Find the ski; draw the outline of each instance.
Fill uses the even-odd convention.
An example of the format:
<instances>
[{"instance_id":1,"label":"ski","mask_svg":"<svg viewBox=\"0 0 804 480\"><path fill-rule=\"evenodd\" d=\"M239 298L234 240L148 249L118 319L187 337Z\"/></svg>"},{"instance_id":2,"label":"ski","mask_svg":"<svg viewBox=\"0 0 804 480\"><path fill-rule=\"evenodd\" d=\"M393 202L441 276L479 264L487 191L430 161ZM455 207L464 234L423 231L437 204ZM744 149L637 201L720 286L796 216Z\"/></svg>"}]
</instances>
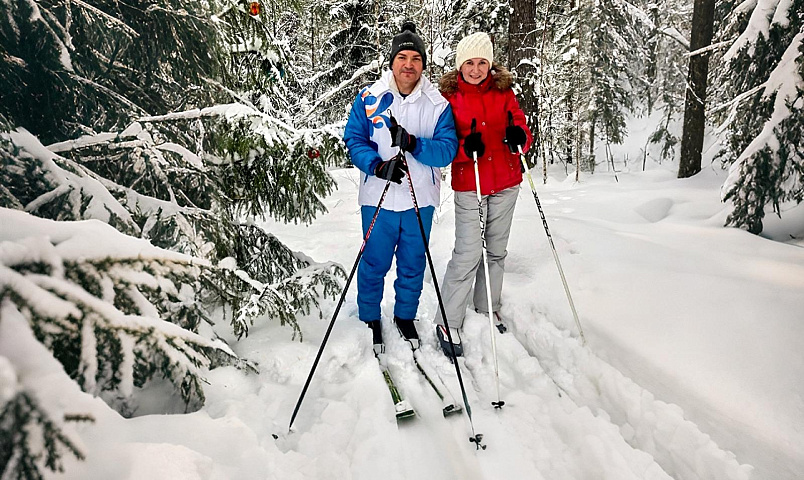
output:
<instances>
[{"instance_id":1,"label":"ski","mask_svg":"<svg viewBox=\"0 0 804 480\"><path fill-rule=\"evenodd\" d=\"M429 365L425 366L422 360L419 348L412 350L414 362L418 370L422 375L442 402L442 413L444 417L454 414L458 414L462 412L463 408L455 399L452 394L440 378L430 370Z\"/></svg>"},{"instance_id":2,"label":"ski","mask_svg":"<svg viewBox=\"0 0 804 480\"><path fill-rule=\"evenodd\" d=\"M407 401L403 399L384 361L378 355L377 358L381 371L394 403L395 413L397 421L412 418L416 416L415 410L412 407Z\"/></svg>"}]
</instances>

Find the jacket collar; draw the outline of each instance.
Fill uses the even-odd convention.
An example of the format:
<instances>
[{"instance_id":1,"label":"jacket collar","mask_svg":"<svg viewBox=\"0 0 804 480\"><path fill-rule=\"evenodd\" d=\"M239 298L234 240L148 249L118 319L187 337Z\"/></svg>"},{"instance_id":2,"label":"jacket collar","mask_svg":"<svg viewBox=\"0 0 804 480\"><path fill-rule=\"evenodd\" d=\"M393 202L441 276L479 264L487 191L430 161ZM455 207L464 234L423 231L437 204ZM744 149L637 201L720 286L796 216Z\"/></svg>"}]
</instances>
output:
<instances>
[{"instance_id":1,"label":"jacket collar","mask_svg":"<svg viewBox=\"0 0 804 480\"><path fill-rule=\"evenodd\" d=\"M422 96L428 98L435 106L447 102L441 94L423 74L412 92L403 99L403 102L415 102ZM400 96L398 89L391 70L386 70L378 81L373 84L368 90L373 96L378 97L389 91Z\"/></svg>"},{"instance_id":2,"label":"jacket collar","mask_svg":"<svg viewBox=\"0 0 804 480\"><path fill-rule=\"evenodd\" d=\"M471 84L465 81L462 75L458 71L457 78L457 86L459 91L463 93L483 93L489 90L494 83L494 76L490 68L487 76L480 84L476 85Z\"/></svg>"}]
</instances>

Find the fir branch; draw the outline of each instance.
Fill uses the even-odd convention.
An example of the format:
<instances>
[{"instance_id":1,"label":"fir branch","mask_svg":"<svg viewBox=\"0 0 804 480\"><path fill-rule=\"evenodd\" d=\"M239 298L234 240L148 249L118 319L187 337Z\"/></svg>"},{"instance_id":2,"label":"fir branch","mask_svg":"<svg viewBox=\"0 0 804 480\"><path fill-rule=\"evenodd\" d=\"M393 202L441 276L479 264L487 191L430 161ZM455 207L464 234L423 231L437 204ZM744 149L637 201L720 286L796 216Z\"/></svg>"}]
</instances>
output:
<instances>
[{"instance_id":1,"label":"fir branch","mask_svg":"<svg viewBox=\"0 0 804 480\"><path fill-rule=\"evenodd\" d=\"M103 19L107 22L119 28L134 38L139 38L140 34L124 22L112 16L107 14L101 10L81 0L66 0L92 12Z\"/></svg>"},{"instance_id":2,"label":"fir branch","mask_svg":"<svg viewBox=\"0 0 804 480\"><path fill-rule=\"evenodd\" d=\"M64 450L79 460L85 460L85 455L71 439L64 434L61 428L39 404L34 396L23 390L19 392L9 401L3 405L0 414L0 463L3 467L0 477L8 478L43 479L39 461L44 457L44 466L54 472L63 472L62 456ZM65 421L79 420L94 422L94 418L85 414L77 416L65 416ZM31 436L37 432L41 435L37 439Z\"/></svg>"},{"instance_id":3,"label":"fir branch","mask_svg":"<svg viewBox=\"0 0 804 480\"><path fill-rule=\"evenodd\" d=\"M299 120L304 120L309 119L318 108L332 97L343 90L343 89L368 72L375 71L378 69L380 64L378 60L373 60L372 62L359 68L353 73L351 77L341 82L335 87L321 96L319 96L317 100L307 112L307 113L301 116Z\"/></svg>"}]
</instances>

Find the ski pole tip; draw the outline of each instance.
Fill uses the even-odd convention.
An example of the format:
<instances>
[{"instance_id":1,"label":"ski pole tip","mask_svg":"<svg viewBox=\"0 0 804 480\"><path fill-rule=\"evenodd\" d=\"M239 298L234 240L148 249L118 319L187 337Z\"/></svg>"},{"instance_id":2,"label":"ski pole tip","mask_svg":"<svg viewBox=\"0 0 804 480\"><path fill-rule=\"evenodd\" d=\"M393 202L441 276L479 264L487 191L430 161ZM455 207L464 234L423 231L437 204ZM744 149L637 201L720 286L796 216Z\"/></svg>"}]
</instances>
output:
<instances>
[{"instance_id":1,"label":"ski pole tip","mask_svg":"<svg viewBox=\"0 0 804 480\"><path fill-rule=\"evenodd\" d=\"M503 409L501 408L505 405L505 401L499 401L497 402L491 402L495 409Z\"/></svg>"},{"instance_id":2,"label":"ski pole tip","mask_svg":"<svg viewBox=\"0 0 804 480\"><path fill-rule=\"evenodd\" d=\"M476 444L476 449L481 450L485 450L487 445L483 445L481 442L483 438L483 434L477 434L469 437L469 441Z\"/></svg>"}]
</instances>

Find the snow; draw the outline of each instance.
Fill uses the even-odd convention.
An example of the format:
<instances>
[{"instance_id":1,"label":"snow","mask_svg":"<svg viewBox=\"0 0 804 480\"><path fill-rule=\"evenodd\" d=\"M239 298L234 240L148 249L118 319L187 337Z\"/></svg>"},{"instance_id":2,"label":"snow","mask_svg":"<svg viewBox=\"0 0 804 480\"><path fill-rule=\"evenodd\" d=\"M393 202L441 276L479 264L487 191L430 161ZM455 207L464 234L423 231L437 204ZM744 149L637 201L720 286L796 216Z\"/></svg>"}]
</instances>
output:
<instances>
[{"instance_id":1,"label":"snow","mask_svg":"<svg viewBox=\"0 0 804 480\"><path fill-rule=\"evenodd\" d=\"M412 364L411 352L389 323L384 325L389 367L405 398L417 409L417 418L397 425L391 399L372 354L370 332L356 319L355 285L350 288L291 433L286 428L336 305L332 299L322 302L323 320L315 312L299 319L305 342L292 341L292 330L268 319L257 320L246 338L237 342L223 317L216 328L237 354L258 364L259 375L224 367L204 373L206 404L200 411L185 415L146 415L125 420L95 397L82 393L40 343L15 308L4 302L0 326L0 393L26 387L56 412L92 413L95 424L65 424L65 432L83 447L85 462L66 456L64 478L228 479L233 478L329 479L711 479L794 480L804 471L804 359L799 352L804 339L804 250L780 232L801 231L801 214L786 216L773 226L777 241L722 227L728 209L718 198L726 172L711 168L690 179L676 180L672 161L640 173L642 161L622 167L616 182L611 173L582 174L580 184L560 169L552 169L546 186L535 169L539 197L588 343L582 346L536 206L526 181L521 190L510 241L501 314L508 321L511 332L496 336L501 395L507 406L497 412L489 402L497 400L488 319L469 311L463 333L466 355L461 365L476 432L483 434L487 449L479 452L470 441L466 415L442 418L440 402ZM335 261L350 268L361 245L356 169L332 171L340 188L324 201L329 211L308 227L265 221L265 227L291 248L320 261ZM428 271L417 322L423 342L421 353L460 399L453 366L437 351L432 324L438 301ZM452 196L446 181L429 243L439 281L454 242ZM147 243L103 236L100 221L62 223L65 232L82 239L85 253L110 249L148 254ZM32 216L2 209L2 240L16 244L37 234ZM386 281L384 315L393 317L393 269ZM70 237L51 225L51 240L58 250ZM3 261L30 254L2 244ZM58 254L82 252L76 243Z\"/></svg>"}]
</instances>

